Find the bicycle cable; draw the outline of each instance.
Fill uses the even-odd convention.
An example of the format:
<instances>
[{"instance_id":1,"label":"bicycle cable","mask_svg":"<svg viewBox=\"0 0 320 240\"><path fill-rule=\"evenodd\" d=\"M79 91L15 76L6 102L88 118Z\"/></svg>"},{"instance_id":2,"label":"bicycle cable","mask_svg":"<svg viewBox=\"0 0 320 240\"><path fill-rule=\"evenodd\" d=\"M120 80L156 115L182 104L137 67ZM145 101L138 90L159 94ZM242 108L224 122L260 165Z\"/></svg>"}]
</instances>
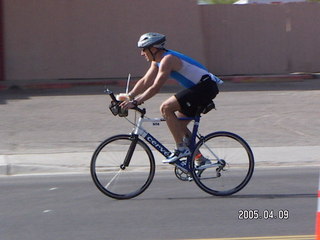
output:
<instances>
[{"instance_id":1,"label":"bicycle cable","mask_svg":"<svg viewBox=\"0 0 320 240\"><path fill-rule=\"evenodd\" d=\"M135 127L137 127L137 123L136 125L137 119L137 112L135 111L134 117L134 121L129 120L126 116L125 118L126 120Z\"/></svg>"}]
</instances>

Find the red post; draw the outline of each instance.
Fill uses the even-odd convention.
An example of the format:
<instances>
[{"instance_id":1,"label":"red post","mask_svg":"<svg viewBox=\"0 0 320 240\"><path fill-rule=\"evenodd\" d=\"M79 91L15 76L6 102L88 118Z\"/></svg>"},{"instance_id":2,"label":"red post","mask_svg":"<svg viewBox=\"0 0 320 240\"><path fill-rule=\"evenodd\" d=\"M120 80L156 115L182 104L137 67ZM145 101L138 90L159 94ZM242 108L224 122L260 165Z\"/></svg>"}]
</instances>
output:
<instances>
[{"instance_id":1,"label":"red post","mask_svg":"<svg viewBox=\"0 0 320 240\"><path fill-rule=\"evenodd\" d=\"M4 61L5 61L4 56L4 25L4 19L3 4L3 0L0 0L0 81L4 81L5 80L5 76Z\"/></svg>"}]
</instances>

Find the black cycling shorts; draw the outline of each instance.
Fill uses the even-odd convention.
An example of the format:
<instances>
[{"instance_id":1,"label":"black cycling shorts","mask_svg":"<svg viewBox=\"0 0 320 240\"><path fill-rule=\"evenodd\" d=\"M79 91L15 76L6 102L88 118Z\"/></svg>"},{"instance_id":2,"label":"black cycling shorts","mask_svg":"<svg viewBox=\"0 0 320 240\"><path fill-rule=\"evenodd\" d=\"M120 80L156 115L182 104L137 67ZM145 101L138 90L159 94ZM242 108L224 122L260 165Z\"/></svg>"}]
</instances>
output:
<instances>
[{"instance_id":1,"label":"black cycling shorts","mask_svg":"<svg viewBox=\"0 0 320 240\"><path fill-rule=\"evenodd\" d=\"M181 109L181 112L185 115L189 117L193 117L196 115L199 106L206 106L210 103L212 99L214 99L219 92L219 90L216 82L212 80L209 76L204 76L200 82L194 86L190 88L185 89L175 94L175 96L180 105Z\"/></svg>"}]
</instances>

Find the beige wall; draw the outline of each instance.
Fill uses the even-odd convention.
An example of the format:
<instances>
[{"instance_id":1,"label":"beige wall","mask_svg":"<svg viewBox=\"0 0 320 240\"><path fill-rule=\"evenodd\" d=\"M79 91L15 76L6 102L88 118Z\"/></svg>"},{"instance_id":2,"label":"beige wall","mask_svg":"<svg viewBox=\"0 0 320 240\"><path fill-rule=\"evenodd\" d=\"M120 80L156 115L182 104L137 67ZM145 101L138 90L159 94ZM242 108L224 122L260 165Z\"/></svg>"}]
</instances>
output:
<instances>
[{"instance_id":1,"label":"beige wall","mask_svg":"<svg viewBox=\"0 0 320 240\"><path fill-rule=\"evenodd\" d=\"M172 47L185 52L200 60L203 60L201 31L196 0L164 0L158 1L150 0L49 0L4 0L5 15L6 73L7 79L49 79L72 78L97 78L126 76L129 72L133 75L141 75L146 70L147 66L136 45L137 41L141 34L150 31L162 32L168 34L168 46Z\"/></svg>"},{"instance_id":2,"label":"beige wall","mask_svg":"<svg viewBox=\"0 0 320 240\"><path fill-rule=\"evenodd\" d=\"M153 31L165 33L168 37L167 46L187 54L205 63L213 73L222 75L243 74L286 73L301 71L305 72L320 71L320 4L314 3L275 5L197 5L197 0L49 0L4 0L5 58L5 71L7 80L86 78L103 78L126 77L129 72L134 76L141 76L148 67L135 44L142 33Z\"/></svg>"},{"instance_id":3,"label":"beige wall","mask_svg":"<svg viewBox=\"0 0 320 240\"><path fill-rule=\"evenodd\" d=\"M218 74L269 74L299 72L315 72L320 71L320 28L320 4L316 3L297 3L295 4L271 5L220 5L200 6L202 18L202 22L206 30L204 37L207 46L206 57L208 67Z\"/></svg>"}]
</instances>

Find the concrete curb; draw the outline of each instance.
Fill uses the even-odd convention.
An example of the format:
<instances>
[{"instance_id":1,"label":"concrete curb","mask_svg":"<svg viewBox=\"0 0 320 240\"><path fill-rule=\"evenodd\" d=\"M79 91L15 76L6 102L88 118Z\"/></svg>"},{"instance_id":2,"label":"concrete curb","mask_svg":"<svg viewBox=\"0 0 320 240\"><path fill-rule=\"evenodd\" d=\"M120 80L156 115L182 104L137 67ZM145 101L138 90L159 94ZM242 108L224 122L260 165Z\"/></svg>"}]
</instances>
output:
<instances>
[{"instance_id":1,"label":"concrete curb","mask_svg":"<svg viewBox=\"0 0 320 240\"><path fill-rule=\"evenodd\" d=\"M0 175L8 175L6 176L25 174L43 174L66 173L90 173L90 163L93 152L69 152L67 153L26 154L6 155L0 155ZM255 157L255 164L257 168L274 167L307 167L320 167L318 157L320 154L320 146L284 146L282 147L251 147ZM161 163L162 156L153 150L157 168L157 170L173 170L173 166Z\"/></svg>"},{"instance_id":2,"label":"concrete curb","mask_svg":"<svg viewBox=\"0 0 320 240\"><path fill-rule=\"evenodd\" d=\"M0 91L12 89L36 90L43 89L65 89L74 87L89 86L104 86L102 85L112 86L125 87L126 83L125 78L113 79L104 79L80 79L66 80L62 79L44 80L30 80L8 81L0 82ZM320 74L286 74L284 75L252 75L230 76L219 76L223 81L236 83L263 82L280 82L299 81L303 80L310 79L320 78ZM175 86L179 84L174 80L170 80L165 84ZM134 84L140 77L132 78L132 84Z\"/></svg>"},{"instance_id":3,"label":"concrete curb","mask_svg":"<svg viewBox=\"0 0 320 240\"><path fill-rule=\"evenodd\" d=\"M225 81L230 81L235 83L248 82L282 82L299 81L309 79L314 79L316 75L312 74L290 74L288 75L255 75L249 76L251 75L245 76L225 76L221 78Z\"/></svg>"}]
</instances>

